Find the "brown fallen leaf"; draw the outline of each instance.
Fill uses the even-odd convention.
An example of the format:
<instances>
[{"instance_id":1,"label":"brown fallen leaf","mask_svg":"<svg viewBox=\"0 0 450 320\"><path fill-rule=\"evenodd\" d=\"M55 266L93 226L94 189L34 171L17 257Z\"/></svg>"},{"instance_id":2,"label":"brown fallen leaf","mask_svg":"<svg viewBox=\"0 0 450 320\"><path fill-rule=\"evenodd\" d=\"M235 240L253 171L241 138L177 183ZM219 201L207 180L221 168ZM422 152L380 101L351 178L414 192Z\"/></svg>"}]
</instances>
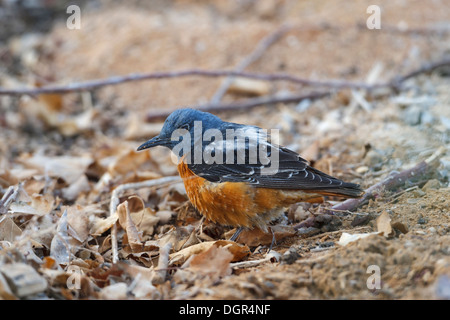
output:
<instances>
[{"instance_id":1,"label":"brown fallen leaf","mask_svg":"<svg viewBox=\"0 0 450 320\"><path fill-rule=\"evenodd\" d=\"M157 135L161 130L163 123L148 123L141 117L136 113L132 113L129 117L127 126L124 133L124 138L128 140L132 139L136 139L152 137Z\"/></svg>"},{"instance_id":2,"label":"brown fallen leaf","mask_svg":"<svg viewBox=\"0 0 450 320\"><path fill-rule=\"evenodd\" d=\"M22 234L22 230L18 227L12 219L6 216L0 216L0 241L7 241L12 243L15 239L16 237L21 235Z\"/></svg>"},{"instance_id":3,"label":"brown fallen leaf","mask_svg":"<svg viewBox=\"0 0 450 320\"><path fill-rule=\"evenodd\" d=\"M110 229L117 221L118 219L117 211L114 214L105 218L94 217L94 218L90 225L90 234L94 236L98 236Z\"/></svg>"},{"instance_id":4,"label":"brown fallen leaf","mask_svg":"<svg viewBox=\"0 0 450 320\"><path fill-rule=\"evenodd\" d=\"M222 247L226 247L233 256L231 262L239 261L250 255L250 248L246 245L239 244L235 242L227 240L219 240L217 241L209 241L200 243L193 245L174 253L170 254L170 259L169 266L174 264L179 265L185 262L187 259L196 254L199 254L208 250L213 246Z\"/></svg>"},{"instance_id":5,"label":"brown fallen leaf","mask_svg":"<svg viewBox=\"0 0 450 320\"><path fill-rule=\"evenodd\" d=\"M160 219L159 217L155 215L155 211L152 209L145 206L143 199L137 196L132 196L127 199L131 218L139 231L144 236L153 234L155 226L159 223Z\"/></svg>"},{"instance_id":6,"label":"brown fallen leaf","mask_svg":"<svg viewBox=\"0 0 450 320\"><path fill-rule=\"evenodd\" d=\"M399 221L397 221L392 223L391 224L392 228L396 229L405 234L409 232L408 227L403 223Z\"/></svg>"},{"instance_id":7,"label":"brown fallen leaf","mask_svg":"<svg viewBox=\"0 0 450 320\"><path fill-rule=\"evenodd\" d=\"M100 294L100 299L105 300L122 300L127 299L127 284L123 282L119 282L108 286L101 289Z\"/></svg>"},{"instance_id":8,"label":"brown fallen leaf","mask_svg":"<svg viewBox=\"0 0 450 320\"><path fill-rule=\"evenodd\" d=\"M128 263L119 262L119 267L133 279L133 283L130 285L129 289L134 296L139 299L152 299L152 300L161 298L161 294L152 282L155 275L155 271L153 268L141 267L141 266L126 264Z\"/></svg>"},{"instance_id":9,"label":"brown fallen leaf","mask_svg":"<svg viewBox=\"0 0 450 320\"><path fill-rule=\"evenodd\" d=\"M255 247L261 245L270 245L272 242L273 236L271 232L263 232L262 230L254 228L256 229L246 230L242 231L240 235L237 240L240 243L245 244L250 247ZM279 241L285 238L293 236L296 234L295 230L290 226L279 225L275 225L270 227L275 236L275 240Z\"/></svg>"},{"instance_id":10,"label":"brown fallen leaf","mask_svg":"<svg viewBox=\"0 0 450 320\"><path fill-rule=\"evenodd\" d=\"M128 206L128 201L124 201L124 202L118 205L117 210L119 222L121 226L126 232L128 243L132 251L133 252L142 252L143 246L141 235L138 230L131 217L130 212Z\"/></svg>"},{"instance_id":11,"label":"brown fallen leaf","mask_svg":"<svg viewBox=\"0 0 450 320\"><path fill-rule=\"evenodd\" d=\"M11 171L1 168L0 169L0 186L5 187L7 187L12 185L16 185L19 181L19 180Z\"/></svg>"},{"instance_id":12,"label":"brown fallen leaf","mask_svg":"<svg viewBox=\"0 0 450 320\"><path fill-rule=\"evenodd\" d=\"M26 195L24 190L22 190L22 199L26 201L21 201L15 202L10 205L10 210L15 213L20 214L29 214L33 215L44 216L48 214L52 211L55 206L55 198L50 194L46 194L42 195L38 194L34 194L30 197Z\"/></svg>"},{"instance_id":13,"label":"brown fallen leaf","mask_svg":"<svg viewBox=\"0 0 450 320\"><path fill-rule=\"evenodd\" d=\"M67 210L67 217L68 223L71 227L68 231L70 235L81 243L83 243L88 238L89 234L89 218L88 213L82 206L78 205L74 205L72 206L62 207L62 210Z\"/></svg>"},{"instance_id":14,"label":"brown fallen leaf","mask_svg":"<svg viewBox=\"0 0 450 320\"><path fill-rule=\"evenodd\" d=\"M148 152L137 152L133 149L129 149L119 155L115 160L115 161L110 164L108 168L108 172L113 176L120 175L125 175L130 173L134 173L140 165L150 160Z\"/></svg>"},{"instance_id":15,"label":"brown fallen leaf","mask_svg":"<svg viewBox=\"0 0 450 320\"><path fill-rule=\"evenodd\" d=\"M44 177L40 177L38 178L34 176L24 181L22 184L23 189L28 193L26 194L39 194L45 188L47 183Z\"/></svg>"},{"instance_id":16,"label":"brown fallen leaf","mask_svg":"<svg viewBox=\"0 0 450 320\"><path fill-rule=\"evenodd\" d=\"M68 264L73 256L71 251L71 247L70 240L71 238L68 233L69 226L67 216L67 210L65 210L58 222L57 231L53 238L51 242L50 250L50 254L53 259L59 264Z\"/></svg>"},{"instance_id":17,"label":"brown fallen leaf","mask_svg":"<svg viewBox=\"0 0 450 320\"><path fill-rule=\"evenodd\" d=\"M0 273L0 299L3 300L16 300L17 298L13 293L9 286L7 281L4 276Z\"/></svg>"},{"instance_id":18,"label":"brown fallen leaf","mask_svg":"<svg viewBox=\"0 0 450 320\"><path fill-rule=\"evenodd\" d=\"M218 279L231 274L231 270L230 263L234 257L227 247L224 247L213 245L208 250L194 256L191 260L188 269L198 274L201 274L210 277L212 281L217 281Z\"/></svg>"},{"instance_id":19,"label":"brown fallen leaf","mask_svg":"<svg viewBox=\"0 0 450 320\"><path fill-rule=\"evenodd\" d=\"M83 192L88 192L91 188L87 178L86 175L83 174L74 182L67 187L62 189L62 193L63 197L67 200L72 201L76 200L79 195Z\"/></svg>"},{"instance_id":20,"label":"brown fallen leaf","mask_svg":"<svg viewBox=\"0 0 450 320\"><path fill-rule=\"evenodd\" d=\"M227 91L227 92L248 95L261 96L269 94L270 90L270 84L264 81L254 79L250 79L241 77L235 77L231 83Z\"/></svg>"},{"instance_id":21,"label":"brown fallen leaf","mask_svg":"<svg viewBox=\"0 0 450 320\"><path fill-rule=\"evenodd\" d=\"M377 229L377 231L386 237L392 236L393 232L391 224L391 219L389 215L386 211L383 211L381 215L376 219Z\"/></svg>"},{"instance_id":22,"label":"brown fallen leaf","mask_svg":"<svg viewBox=\"0 0 450 320\"><path fill-rule=\"evenodd\" d=\"M54 157L45 156L38 152L37 152L32 156L27 156L25 155L18 158L18 162L22 163L26 168L33 168L39 170L40 174L54 178L62 178L69 185L76 182L86 171L89 165L93 163L93 159L87 156L81 157L64 156Z\"/></svg>"},{"instance_id":23,"label":"brown fallen leaf","mask_svg":"<svg viewBox=\"0 0 450 320\"><path fill-rule=\"evenodd\" d=\"M343 232L339 240L338 239L338 244L341 246L345 246L352 242L357 241L364 238L368 237L372 235L376 235L380 234L378 232L366 233L359 233L351 234L344 232Z\"/></svg>"}]
</instances>

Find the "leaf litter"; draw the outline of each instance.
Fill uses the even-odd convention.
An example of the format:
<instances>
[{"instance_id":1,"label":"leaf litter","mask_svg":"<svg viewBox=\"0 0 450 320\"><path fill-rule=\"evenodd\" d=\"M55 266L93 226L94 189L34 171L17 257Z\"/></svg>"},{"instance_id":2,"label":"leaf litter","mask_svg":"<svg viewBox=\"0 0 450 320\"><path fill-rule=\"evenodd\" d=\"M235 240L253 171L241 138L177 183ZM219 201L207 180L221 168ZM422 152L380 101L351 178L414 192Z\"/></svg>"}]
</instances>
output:
<instances>
[{"instance_id":1,"label":"leaf litter","mask_svg":"<svg viewBox=\"0 0 450 320\"><path fill-rule=\"evenodd\" d=\"M286 210L286 217L272 226L276 241L272 251L266 252L273 235L254 230L242 233L238 243L226 240L235 230L203 220L189 203L182 184L178 180L159 184L158 179L176 175L176 168L166 150L135 153L138 143L158 133L162 123L146 123L145 118L148 111L205 101L214 93L221 81L196 82L188 79L111 87L88 93L63 96L48 94L17 99L1 96L0 138L0 298L5 299L362 299L447 299L450 273L449 160L449 110L448 75L441 71L410 80L408 89L387 95L343 90L330 97L297 105L279 104L250 113L244 111L223 113L225 120L281 129L282 144L302 153L317 168L368 188L381 181L394 171L401 171L429 157L436 149L445 148L436 171L419 181L407 181L404 189L381 193L354 211L328 211L336 202L330 198L321 206L301 204ZM145 47L136 30L153 32L141 10L128 6L126 10L118 5L103 13L89 14L92 21L128 20L122 32L112 36L99 24L87 35L83 29L75 41L61 24L27 44L20 36L0 47L23 62L10 72L1 74L2 86L13 83L41 85L35 72L63 81L134 72L150 68L132 48L138 43ZM370 46L373 34L348 31L342 39L322 31L294 30L249 70L274 72L278 67L291 73L313 74L331 78L389 77L390 73L402 71L379 66L399 66L402 62L412 65L440 52L448 34L411 37L407 34L377 36L377 46ZM280 21L298 22L298 16L304 16L304 22L328 21L327 13L305 16L295 3L289 13L264 9L264 5L255 3L256 17L248 17L237 4L217 4L217 14L236 18L217 20L221 42L208 26L209 11L200 4L190 3L198 9L196 30L185 26L193 18L189 16L160 30L159 45L146 52L149 60L159 62L158 69L182 68L194 65L200 68L220 68L238 60ZM239 98L249 94L283 93L298 89L289 85L237 79L223 99ZM368 290L366 283L370 265L380 266L383 281L382 290ZM175 6L166 13L151 13L157 22L161 15L171 15L170 21L186 12ZM334 8L342 13L342 25L355 22L345 13L356 8ZM91 46L87 40L93 33L104 42L105 46ZM417 26L427 25L437 17L424 14ZM392 23L405 16L404 8L396 7ZM137 188L122 187L153 180L155 185ZM181 58L173 47L174 41L187 51ZM109 211L113 195L117 196L117 210ZM245 23L249 18L256 20L252 27ZM20 72L26 73L33 81L20 77ZM121 49L128 53L123 57L116 53ZM424 4L411 4L417 11ZM235 48L223 56L224 48ZM34 54L39 60L23 57ZM303 58L297 59L300 46ZM400 47L406 50L385 50Z\"/></svg>"}]
</instances>

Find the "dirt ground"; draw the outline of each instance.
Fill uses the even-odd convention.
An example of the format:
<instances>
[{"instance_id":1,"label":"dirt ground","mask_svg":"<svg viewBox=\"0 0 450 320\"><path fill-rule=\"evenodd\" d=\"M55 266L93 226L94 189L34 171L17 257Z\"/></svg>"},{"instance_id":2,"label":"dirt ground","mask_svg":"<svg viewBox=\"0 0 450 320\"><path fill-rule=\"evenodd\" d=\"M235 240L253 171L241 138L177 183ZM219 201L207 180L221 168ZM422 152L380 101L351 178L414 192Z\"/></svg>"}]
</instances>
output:
<instances>
[{"instance_id":1,"label":"dirt ground","mask_svg":"<svg viewBox=\"0 0 450 320\"><path fill-rule=\"evenodd\" d=\"M279 130L280 143L299 153L319 169L365 189L438 153L433 169L393 190L387 190L354 211L329 211L339 200L330 198L320 205L299 204L287 209L285 218L273 223L278 238L272 252L266 253L271 236L245 232L236 244L221 241L233 231L206 221L200 226L200 217L188 202L182 182L166 183L129 190L119 196L120 204L116 213L109 213L113 191L122 185L178 175L168 150L158 148L138 153L136 147L159 132L162 122L146 121L153 113L209 103L224 78L189 77L140 81L61 95L44 94L35 96L0 95L0 194L5 201L9 189L17 191L12 202L0 204L0 299L46 299L450 299L450 68L446 66L408 79L399 90L335 90L327 97L292 103L272 103L249 109L216 112L224 120ZM381 30L366 28L370 1L196 1L105 1L81 2L81 30L67 29L65 5L43 3L38 15L24 14L18 4L2 5L0 15L21 16L0 39L0 86L5 88L40 87L55 84L68 84L126 74L194 69L211 70L233 69L254 50L261 40L284 25L294 26L244 70L263 74L284 73L315 80L341 80L382 83L408 73L423 65L450 58L450 9L445 1L391 1L381 4ZM251 82L266 95L313 92L311 88L285 81ZM261 93L243 90L225 93L222 102L241 101ZM381 217L389 217L390 235L379 234ZM345 244L341 241L344 234L365 234L364 238ZM113 263L114 241L118 241L118 263ZM298 227L304 221L314 218L313 225ZM67 286L77 279L77 288Z\"/></svg>"}]
</instances>

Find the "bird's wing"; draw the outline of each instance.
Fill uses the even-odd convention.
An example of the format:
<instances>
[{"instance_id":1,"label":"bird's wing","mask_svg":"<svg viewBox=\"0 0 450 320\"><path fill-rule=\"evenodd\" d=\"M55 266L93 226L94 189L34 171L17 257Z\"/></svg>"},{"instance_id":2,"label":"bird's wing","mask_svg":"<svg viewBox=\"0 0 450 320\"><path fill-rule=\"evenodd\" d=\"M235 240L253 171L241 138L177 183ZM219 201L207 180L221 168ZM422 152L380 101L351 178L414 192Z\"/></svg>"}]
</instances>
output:
<instances>
[{"instance_id":1,"label":"bird's wing","mask_svg":"<svg viewBox=\"0 0 450 320\"><path fill-rule=\"evenodd\" d=\"M197 175L202 177L209 181L218 183L225 182L245 182L260 188L286 189L330 192L353 197L361 196L362 192L358 185L344 182L309 166L308 162L295 152L283 147L268 143L268 157L271 157L276 151L278 154L278 159L272 156L271 162L264 164L259 159L254 163L236 163L240 155L234 154L234 162L210 163L188 164L189 169Z\"/></svg>"}]
</instances>

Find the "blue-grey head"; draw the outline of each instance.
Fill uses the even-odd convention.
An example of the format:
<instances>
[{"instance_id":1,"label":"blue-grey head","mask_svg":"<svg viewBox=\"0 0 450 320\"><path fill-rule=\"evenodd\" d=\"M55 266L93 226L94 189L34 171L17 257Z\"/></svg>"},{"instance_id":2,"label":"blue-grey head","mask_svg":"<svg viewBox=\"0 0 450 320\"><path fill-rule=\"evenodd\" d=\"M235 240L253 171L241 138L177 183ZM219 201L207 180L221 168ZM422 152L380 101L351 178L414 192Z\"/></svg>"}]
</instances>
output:
<instances>
[{"instance_id":1,"label":"blue-grey head","mask_svg":"<svg viewBox=\"0 0 450 320\"><path fill-rule=\"evenodd\" d=\"M201 132L195 132L197 134L202 135L207 129L220 129L224 122L215 115L197 110L188 108L184 108L175 111L167 117L159 134L138 147L137 151L158 146L165 146L172 150L181 140L181 136L185 133L189 132L189 137L195 137L194 130L200 130L201 127ZM194 146L194 139L191 139L191 145Z\"/></svg>"}]
</instances>

